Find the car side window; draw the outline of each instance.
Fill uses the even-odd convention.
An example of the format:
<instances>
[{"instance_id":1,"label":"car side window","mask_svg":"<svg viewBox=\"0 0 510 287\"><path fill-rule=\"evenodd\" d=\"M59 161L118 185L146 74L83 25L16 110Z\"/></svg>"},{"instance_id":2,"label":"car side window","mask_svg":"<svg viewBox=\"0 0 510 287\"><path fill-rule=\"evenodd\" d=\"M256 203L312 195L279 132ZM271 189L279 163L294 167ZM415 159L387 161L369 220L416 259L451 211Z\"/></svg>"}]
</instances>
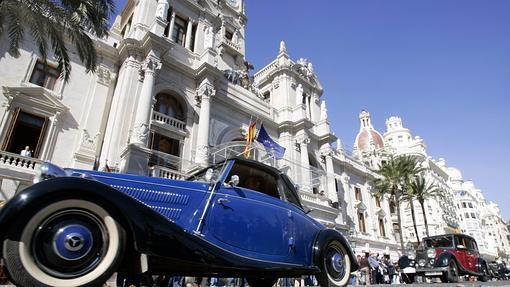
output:
<instances>
[{"instance_id":1,"label":"car side window","mask_svg":"<svg viewBox=\"0 0 510 287\"><path fill-rule=\"evenodd\" d=\"M259 192L263 193L276 198L280 198L277 186L277 181L275 175L272 174L260 169L246 165L236 163L232 168L227 178L229 178L233 175L238 175L240 180L238 186L239 187L250 189Z\"/></svg>"},{"instance_id":2,"label":"car side window","mask_svg":"<svg viewBox=\"0 0 510 287\"><path fill-rule=\"evenodd\" d=\"M466 238L467 244L467 246L468 250L475 251L477 250L476 243L473 239L469 238Z\"/></svg>"},{"instance_id":3,"label":"car side window","mask_svg":"<svg viewBox=\"0 0 510 287\"><path fill-rule=\"evenodd\" d=\"M297 206L298 207L300 207L300 204L298 199L294 193L289 188L285 183L284 181L280 179L278 182L278 187L281 193L284 194L288 202L289 202Z\"/></svg>"}]
</instances>

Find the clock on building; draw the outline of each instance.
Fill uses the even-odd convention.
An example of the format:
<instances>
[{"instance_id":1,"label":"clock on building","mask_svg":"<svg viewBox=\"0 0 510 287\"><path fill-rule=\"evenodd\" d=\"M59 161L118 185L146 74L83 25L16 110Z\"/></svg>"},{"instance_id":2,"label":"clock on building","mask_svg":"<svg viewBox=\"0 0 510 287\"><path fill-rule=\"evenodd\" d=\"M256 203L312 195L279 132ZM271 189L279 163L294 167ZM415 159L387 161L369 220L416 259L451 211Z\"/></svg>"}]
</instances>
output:
<instances>
[{"instance_id":1,"label":"clock on building","mask_svg":"<svg viewBox=\"0 0 510 287\"><path fill-rule=\"evenodd\" d=\"M239 4L239 0L226 0L227 4L228 4L232 7L237 8Z\"/></svg>"}]
</instances>

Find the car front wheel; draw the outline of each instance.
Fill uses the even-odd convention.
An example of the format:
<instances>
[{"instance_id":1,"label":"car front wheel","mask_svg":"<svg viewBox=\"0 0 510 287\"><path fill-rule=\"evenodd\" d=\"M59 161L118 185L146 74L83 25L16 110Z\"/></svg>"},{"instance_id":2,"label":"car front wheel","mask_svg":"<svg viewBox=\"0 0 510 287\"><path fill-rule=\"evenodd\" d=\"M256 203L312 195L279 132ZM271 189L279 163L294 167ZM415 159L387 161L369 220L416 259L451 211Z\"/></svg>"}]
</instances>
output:
<instances>
[{"instance_id":1,"label":"car front wheel","mask_svg":"<svg viewBox=\"0 0 510 287\"><path fill-rule=\"evenodd\" d=\"M102 207L90 201L78 199L67 199L52 203L34 212L19 232L15 225L10 229L3 243L4 257L7 268L12 279L20 286L51 286L60 287L83 286L97 286L103 283L112 275L121 259L125 243L125 234L123 229L111 214Z\"/></svg>"},{"instance_id":2,"label":"car front wheel","mask_svg":"<svg viewBox=\"0 0 510 287\"><path fill-rule=\"evenodd\" d=\"M458 268L456 262L453 260L452 259L449 263L448 269L447 270L443 275L440 280L444 283L456 283L459 281L459 277Z\"/></svg>"},{"instance_id":3,"label":"car front wheel","mask_svg":"<svg viewBox=\"0 0 510 287\"><path fill-rule=\"evenodd\" d=\"M349 281L351 270L351 262L349 256L345 247L342 243L336 240L329 242L323 250L322 257L322 272L317 277L320 285L324 287L329 286L331 287L346 286Z\"/></svg>"}]
</instances>

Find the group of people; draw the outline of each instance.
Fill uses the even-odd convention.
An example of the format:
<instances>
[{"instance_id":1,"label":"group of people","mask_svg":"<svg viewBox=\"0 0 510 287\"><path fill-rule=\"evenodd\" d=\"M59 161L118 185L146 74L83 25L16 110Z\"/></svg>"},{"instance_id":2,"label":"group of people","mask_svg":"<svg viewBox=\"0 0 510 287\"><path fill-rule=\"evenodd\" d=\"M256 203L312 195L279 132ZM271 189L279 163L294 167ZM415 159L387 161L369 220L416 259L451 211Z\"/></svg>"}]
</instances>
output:
<instances>
[{"instance_id":1,"label":"group of people","mask_svg":"<svg viewBox=\"0 0 510 287\"><path fill-rule=\"evenodd\" d=\"M376 253L366 253L363 255L357 255L357 260L360 267L358 271L353 272L351 279L351 285L361 285L384 284L394 284L399 282L399 278L397 270L397 264L391 261L389 255L380 256Z\"/></svg>"},{"instance_id":2,"label":"group of people","mask_svg":"<svg viewBox=\"0 0 510 287\"><path fill-rule=\"evenodd\" d=\"M249 286L245 278L227 278L203 277L165 276L167 275L154 276L139 274L134 276L122 273L118 273L116 283L117 287L224 287L245 287ZM317 279L313 276L304 276L299 278L280 278L275 285L279 287L312 286L318 286Z\"/></svg>"}]
</instances>

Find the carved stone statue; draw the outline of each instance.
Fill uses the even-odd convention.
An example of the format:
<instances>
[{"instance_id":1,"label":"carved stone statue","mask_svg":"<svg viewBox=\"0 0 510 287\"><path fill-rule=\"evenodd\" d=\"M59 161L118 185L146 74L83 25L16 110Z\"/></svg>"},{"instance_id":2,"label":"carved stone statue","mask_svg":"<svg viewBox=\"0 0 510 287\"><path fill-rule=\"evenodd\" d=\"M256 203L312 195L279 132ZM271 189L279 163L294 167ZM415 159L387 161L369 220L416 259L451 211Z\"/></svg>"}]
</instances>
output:
<instances>
[{"instance_id":1,"label":"carved stone statue","mask_svg":"<svg viewBox=\"0 0 510 287\"><path fill-rule=\"evenodd\" d=\"M205 30L204 45L204 49L213 48L214 44L214 34L213 27L207 27Z\"/></svg>"},{"instance_id":2,"label":"carved stone statue","mask_svg":"<svg viewBox=\"0 0 510 287\"><path fill-rule=\"evenodd\" d=\"M301 84L297 84L299 85L296 88L296 96L297 104L300 104L302 102L303 92L303 88Z\"/></svg>"},{"instance_id":3,"label":"carved stone statue","mask_svg":"<svg viewBox=\"0 0 510 287\"><path fill-rule=\"evenodd\" d=\"M320 111L320 120L324 120L327 119L327 113L326 102L324 101L321 102Z\"/></svg>"},{"instance_id":4,"label":"carved stone statue","mask_svg":"<svg viewBox=\"0 0 510 287\"><path fill-rule=\"evenodd\" d=\"M157 6L156 13L156 17L161 19L166 20L167 18L167 16L169 5L167 0L159 0Z\"/></svg>"}]
</instances>

